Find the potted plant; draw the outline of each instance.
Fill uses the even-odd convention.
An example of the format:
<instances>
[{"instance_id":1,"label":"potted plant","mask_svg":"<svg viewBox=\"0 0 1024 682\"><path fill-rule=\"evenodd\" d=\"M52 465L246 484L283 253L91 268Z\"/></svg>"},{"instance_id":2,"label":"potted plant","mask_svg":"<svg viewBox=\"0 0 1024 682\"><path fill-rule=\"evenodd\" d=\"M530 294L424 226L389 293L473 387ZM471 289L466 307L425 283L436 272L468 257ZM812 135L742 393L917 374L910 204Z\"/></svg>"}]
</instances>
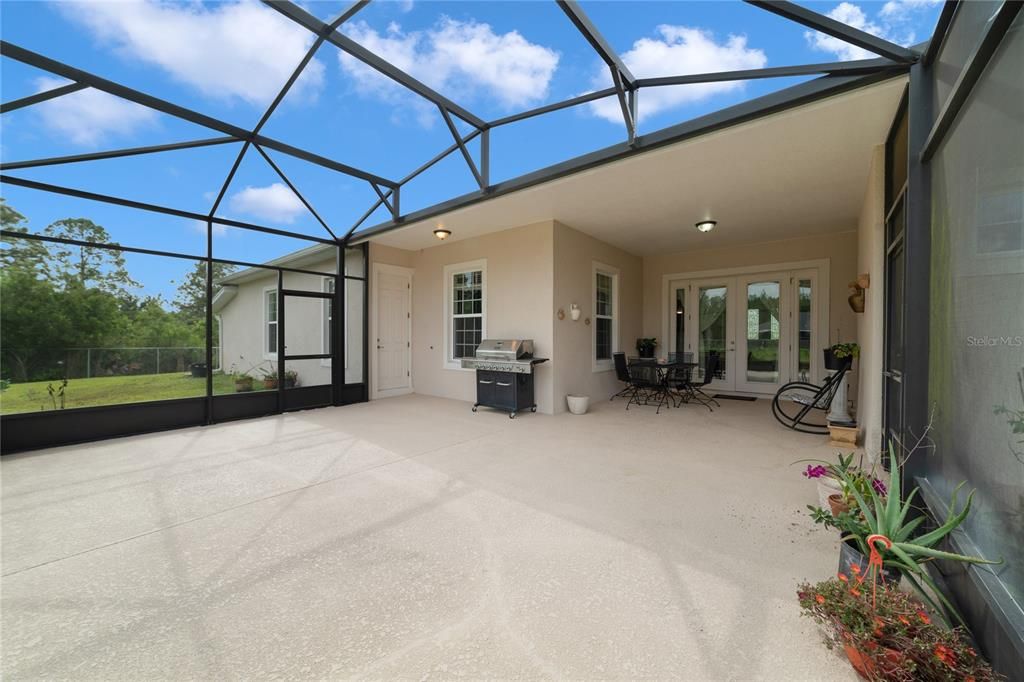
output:
<instances>
[{"instance_id":1,"label":"potted plant","mask_svg":"<svg viewBox=\"0 0 1024 682\"><path fill-rule=\"evenodd\" d=\"M236 392L249 392L253 390L253 377L246 373L234 373L233 378Z\"/></svg>"},{"instance_id":2,"label":"potted plant","mask_svg":"<svg viewBox=\"0 0 1024 682\"><path fill-rule=\"evenodd\" d=\"M996 564L1003 563L976 556L964 555L936 549L936 545L964 522L970 512L974 491L970 492L962 509L957 512L957 499L964 482L954 489L945 519L937 519L929 526L934 529L920 534L914 533L928 518L921 513L911 518L910 512L920 489L915 488L904 498L901 492L901 463L891 443L889 448L890 470L887 491L872 485L866 490L857 485L850 472L841 472L841 478L856 504L856 511L837 517L837 522L843 524L844 540L855 547L862 557L870 557L873 551L877 552L884 567L897 569L932 608L941 614L947 622L963 621L959 614L938 588L923 564L934 559L977 564ZM923 586L930 588L931 595Z\"/></svg>"},{"instance_id":3,"label":"potted plant","mask_svg":"<svg viewBox=\"0 0 1024 682\"><path fill-rule=\"evenodd\" d=\"M298 384L298 375L297 371L293 370L286 370L285 375L285 388L295 388Z\"/></svg>"},{"instance_id":4,"label":"potted plant","mask_svg":"<svg viewBox=\"0 0 1024 682\"><path fill-rule=\"evenodd\" d=\"M265 368L261 368L260 371L262 378L263 390L276 390L278 387L278 374L274 365L271 361L269 364L269 369Z\"/></svg>"},{"instance_id":5,"label":"potted plant","mask_svg":"<svg viewBox=\"0 0 1024 682\"><path fill-rule=\"evenodd\" d=\"M642 338L636 339L636 347L639 357L644 358L652 358L655 356L655 352L657 345L657 339L653 337L647 338Z\"/></svg>"},{"instance_id":6,"label":"potted plant","mask_svg":"<svg viewBox=\"0 0 1024 682\"><path fill-rule=\"evenodd\" d=\"M838 471L854 471L863 472L863 456L858 464L853 464L854 452L847 455L838 454L839 463L820 460L799 460L793 463L811 462L802 473L804 477L817 481L820 506L825 508L830 506L829 498L834 495L842 495L844 488Z\"/></svg>"},{"instance_id":7,"label":"potted plant","mask_svg":"<svg viewBox=\"0 0 1024 682\"><path fill-rule=\"evenodd\" d=\"M972 680L984 682L1000 679L972 647L968 633L961 627L949 629L934 623L928 609L911 595L890 585L863 586L863 574L841 574L835 578L815 584L803 583L798 588L797 594L804 615L811 618L823 628L825 645L830 649L842 648L854 669L865 679L900 680Z\"/></svg>"},{"instance_id":8,"label":"potted plant","mask_svg":"<svg viewBox=\"0 0 1024 682\"><path fill-rule=\"evenodd\" d=\"M826 369L836 371L851 366L854 358L859 357L860 347L855 341L848 343L837 343L824 350L824 363Z\"/></svg>"}]
</instances>

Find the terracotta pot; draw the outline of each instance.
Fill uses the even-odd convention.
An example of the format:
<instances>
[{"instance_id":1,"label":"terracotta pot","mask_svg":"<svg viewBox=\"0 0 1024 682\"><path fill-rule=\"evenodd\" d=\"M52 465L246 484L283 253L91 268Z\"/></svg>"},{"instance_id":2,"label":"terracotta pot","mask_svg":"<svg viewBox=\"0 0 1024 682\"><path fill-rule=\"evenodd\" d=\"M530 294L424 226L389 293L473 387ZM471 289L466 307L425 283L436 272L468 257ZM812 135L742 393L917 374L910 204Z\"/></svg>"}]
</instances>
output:
<instances>
[{"instance_id":1,"label":"terracotta pot","mask_svg":"<svg viewBox=\"0 0 1024 682\"><path fill-rule=\"evenodd\" d=\"M277 377L265 377L263 380L263 386L265 390L272 390L277 389L278 385L278 381Z\"/></svg>"},{"instance_id":2,"label":"terracotta pot","mask_svg":"<svg viewBox=\"0 0 1024 682\"><path fill-rule=\"evenodd\" d=\"M853 645L844 643L843 647L849 661L854 669L862 679L870 679L874 670L874 666L873 662L869 656L862 652Z\"/></svg>"},{"instance_id":3,"label":"terracotta pot","mask_svg":"<svg viewBox=\"0 0 1024 682\"><path fill-rule=\"evenodd\" d=\"M833 516L837 516L841 513L848 512L850 509L850 505L843 501L843 498L841 494L831 494L828 498L828 503Z\"/></svg>"},{"instance_id":4,"label":"terracotta pot","mask_svg":"<svg viewBox=\"0 0 1024 682\"><path fill-rule=\"evenodd\" d=\"M817 479L817 483L820 505L823 509L830 507L828 499L831 495L841 493L842 489L842 483L837 479L830 476L823 476Z\"/></svg>"},{"instance_id":5,"label":"terracotta pot","mask_svg":"<svg viewBox=\"0 0 1024 682\"><path fill-rule=\"evenodd\" d=\"M235 388L236 392L248 392L253 390L253 381L251 377L246 379L236 380L235 383Z\"/></svg>"}]
</instances>

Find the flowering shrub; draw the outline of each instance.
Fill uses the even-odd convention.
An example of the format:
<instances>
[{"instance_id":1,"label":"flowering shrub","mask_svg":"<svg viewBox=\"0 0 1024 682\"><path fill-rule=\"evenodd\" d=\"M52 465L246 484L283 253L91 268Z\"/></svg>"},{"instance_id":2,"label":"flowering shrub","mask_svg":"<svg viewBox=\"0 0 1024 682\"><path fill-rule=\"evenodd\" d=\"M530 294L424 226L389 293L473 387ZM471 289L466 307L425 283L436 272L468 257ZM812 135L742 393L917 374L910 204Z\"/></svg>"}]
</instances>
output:
<instances>
[{"instance_id":1,"label":"flowering shrub","mask_svg":"<svg viewBox=\"0 0 1024 682\"><path fill-rule=\"evenodd\" d=\"M813 585L806 583L800 585L797 594L804 614L823 627L827 647L849 647L857 651L865 662L865 673L873 680L958 682L968 680L983 682L1001 679L972 647L966 631L960 627L949 629L934 622L925 607L911 595L892 586L880 585L874 595L871 588L863 585L864 577L857 567L852 567L853 576L844 575Z\"/></svg>"}]
</instances>

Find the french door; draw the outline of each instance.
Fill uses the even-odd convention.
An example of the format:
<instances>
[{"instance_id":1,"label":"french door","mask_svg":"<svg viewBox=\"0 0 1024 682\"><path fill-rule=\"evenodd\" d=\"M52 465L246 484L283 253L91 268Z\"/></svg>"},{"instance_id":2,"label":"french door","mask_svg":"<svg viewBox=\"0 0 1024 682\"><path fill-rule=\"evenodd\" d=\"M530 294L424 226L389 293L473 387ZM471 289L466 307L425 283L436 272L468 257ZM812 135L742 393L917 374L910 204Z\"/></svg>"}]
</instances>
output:
<instances>
[{"instance_id":1,"label":"french door","mask_svg":"<svg viewBox=\"0 0 1024 682\"><path fill-rule=\"evenodd\" d=\"M668 350L699 364L693 378L702 382L710 354L718 354L718 366L710 383L710 389L757 394L773 394L785 383L793 380L818 381L818 369L813 350L818 347L819 314L818 270L813 269L765 272L669 282L670 316Z\"/></svg>"}]
</instances>

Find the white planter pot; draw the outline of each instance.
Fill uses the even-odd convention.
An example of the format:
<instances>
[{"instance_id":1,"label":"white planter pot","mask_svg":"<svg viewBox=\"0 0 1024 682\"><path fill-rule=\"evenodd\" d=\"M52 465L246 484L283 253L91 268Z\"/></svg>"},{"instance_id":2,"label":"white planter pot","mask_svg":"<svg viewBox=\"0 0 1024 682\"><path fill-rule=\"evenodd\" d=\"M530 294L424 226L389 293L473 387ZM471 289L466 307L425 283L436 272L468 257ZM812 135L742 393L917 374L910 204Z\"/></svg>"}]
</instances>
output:
<instances>
[{"instance_id":1,"label":"white planter pot","mask_svg":"<svg viewBox=\"0 0 1024 682\"><path fill-rule=\"evenodd\" d=\"M589 396L566 395L568 409L572 414L579 415L585 414L588 410L589 406Z\"/></svg>"},{"instance_id":2,"label":"white planter pot","mask_svg":"<svg viewBox=\"0 0 1024 682\"><path fill-rule=\"evenodd\" d=\"M817 480L820 505L824 510L830 509L828 499L830 495L842 493L842 484L838 479L828 476L823 476Z\"/></svg>"}]
</instances>

